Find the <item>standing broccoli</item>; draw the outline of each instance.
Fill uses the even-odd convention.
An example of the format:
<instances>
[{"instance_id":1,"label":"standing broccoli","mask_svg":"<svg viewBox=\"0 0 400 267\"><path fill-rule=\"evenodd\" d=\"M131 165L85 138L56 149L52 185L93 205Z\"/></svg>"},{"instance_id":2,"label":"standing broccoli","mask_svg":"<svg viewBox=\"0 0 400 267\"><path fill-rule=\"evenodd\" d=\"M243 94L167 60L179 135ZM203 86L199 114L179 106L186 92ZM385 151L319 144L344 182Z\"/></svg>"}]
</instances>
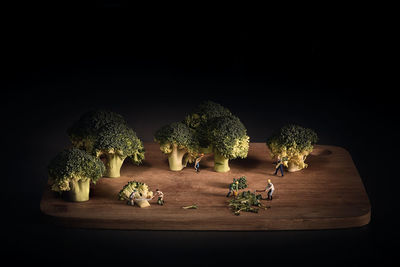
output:
<instances>
[{"instance_id":1,"label":"standing broccoli","mask_svg":"<svg viewBox=\"0 0 400 267\"><path fill-rule=\"evenodd\" d=\"M118 123L110 123L105 125L98 131L93 148L97 157L104 157L106 161L106 172L105 176L113 178L120 177L120 170L124 160L128 157L132 159L133 163L140 164L144 158L144 149L142 141L139 139L134 131L126 125Z\"/></svg>"},{"instance_id":2,"label":"standing broccoli","mask_svg":"<svg viewBox=\"0 0 400 267\"><path fill-rule=\"evenodd\" d=\"M210 143L208 139L207 126L208 121L212 119L217 117L228 116L233 115L228 109L217 103L210 101L206 101L200 104L199 104L197 108L191 113L185 117L184 122L187 125L191 128L196 130L197 137L199 141L200 148L200 152L207 153L212 153Z\"/></svg>"},{"instance_id":3,"label":"standing broccoli","mask_svg":"<svg viewBox=\"0 0 400 267\"><path fill-rule=\"evenodd\" d=\"M67 129L67 133L70 139L73 146L79 149L85 150L89 153L93 153L93 146L95 142L98 131L104 126L110 123L128 125L122 115L110 111L104 110L93 110L85 113L80 117L78 121L74 122L72 126Z\"/></svg>"},{"instance_id":4,"label":"standing broccoli","mask_svg":"<svg viewBox=\"0 0 400 267\"><path fill-rule=\"evenodd\" d=\"M210 120L207 124L208 139L212 147L214 154L214 169L218 172L226 172L230 170L228 162L230 159L241 158L246 158L249 147L249 136L247 136L247 131L245 127L238 118L232 115L232 116L217 117Z\"/></svg>"},{"instance_id":5,"label":"standing broccoli","mask_svg":"<svg viewBox=\"0 0 400 267\"><path fill-rule=\"evenodd\" d=\"M160 144L160 150L164 153L168 155L170 170L175 171L179 171L186 167L187 161L192 162L197 154L198 146L198 142L195 135L195 131L183 123L179 122L177 122L161 127L155 134L155 141Z\"/></svg>"},{"instance_id":6,"label":"standing broccoli","mask_svg":"<svg viewBox=\"0 0 400 267\"><path fill-rule=\"evenodd\" d=\"M48 166L48 171L49 183L53 191L61 192L65 192L66 197L71 201L81 202L89 200L90 182L96 183L101 178L105 171L105 167L101 160L81 150L74 148L62 151L54 158L51 161Z\"/></svg>"},{"instance_id":7,"label":"standing broccoli","mask_svg":"<svg viewBox=\"0 0 400 267\"><path fill-rule=\"evenodd\" d=\"M271 152L272 157L274 157L287 160L287 167L289 172L295 172L307 167L307 165L305 162L306 157L312 152L313 146L318 140L317 134L313 130L309 129L296 125L288 125L280 129L280 131L274 134L268 139L266 143Z\"/></svg>"}]
</instances>

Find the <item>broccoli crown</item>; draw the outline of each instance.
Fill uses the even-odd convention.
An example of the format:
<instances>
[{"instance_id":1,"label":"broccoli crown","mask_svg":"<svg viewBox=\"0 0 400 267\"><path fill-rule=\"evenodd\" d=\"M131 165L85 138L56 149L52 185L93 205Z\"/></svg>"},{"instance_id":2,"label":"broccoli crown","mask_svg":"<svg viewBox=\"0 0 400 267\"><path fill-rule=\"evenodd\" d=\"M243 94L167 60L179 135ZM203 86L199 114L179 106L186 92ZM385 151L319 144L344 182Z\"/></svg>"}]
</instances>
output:
<instances>
[{"instance_id":1,"label":"broccoli crown","mask_svg":"<svg viewBox=\"0 0 400 267\"><path fill-rule=\"evenodd\" d=\"M193 112L185 117L184 123L190 127L195 129L199 127L201 123L203 123L213 118L224 116L229 116L233 114L228 110L228 109L217 103L210 101L205 101L197 106L193 111Z\"/></svg>"},{"instance_id":2,"label":"broccoli crown","mask_svg":"<svg viewBox=\"0 0 400 267\"><path fill-rule=\"evenodd\" d=\"M212 146L222 155L226 158L231 159L239 157L242 158L248 157L247 156L249 145L249 138L247 135L247 131L245 127L239 119L235 116L232 115L230 116L217 117L210 120L207 124L207 133L208 139Z\"/></svg>"},{"instance_id":3,"label":"broccoli crown","mask_svg":"<svg viewBox=\"0 0 400 267\"><path fill-rule=\"evenodd\" d=\"M115 153L122 157L132 157L136 163L140 163L144 158L144 147L142 141L138 138L136 134L131 128L124 124L118 123L109 123L105 125L98 131L95 143L94 144L94 149L97 155L104 153Z\"/></svg>"},{"instance_id":4,"label":"broccoli crown","mask_svg":"<svg viewBox=\"0 0 400 267\"><path fill-rule=\"evenodd\" d=\"M152 197L153 193L154 192L149 191L149 189L148 185L142 182L135 181L131 181L124 185L123 187L119 193L118 196L119 200L129 200L130 197L133 192L135 192L134 196L136 197L134 198L148 198Z\"/></svg>"},{"instance_id":5,"label":"broccoli crown","mask_svg":"<svg viewBox=\"0 0 400 267\"><path fill-rule=\"evenodd\" d=\"M86 138L91 136L96 135L97 131L107 124L112 123L117 123L126 125L127 123L123 116L114 112L105 110L92 110L85 113L68 129L67 128L67 133L70 138Z\"/></svg>"},{"instance_id":6,"label":"broccoli crown","mask_svg":"<svg viewBox=\"0 0 400 267\"><path fill-rule=\"evenodd\" d=\"M155 134L155 140L160 143L161 146L165 145L169 146L171 144L176 144L180 148L186 148L189 150L194 150L198 147L198 143L197 139L195 135L195 131L182 122L175 122L168 125L166 125L157 130Z\"/></svg>"},{"instance_id":7,"label":"broccoli crown","mask_svg":"<svg viewBox=\"0 0 400 267\"><path fill-rule=\"evenodd\" d=\"M269 147L274 146L282 147L287 149L290 148L295 148L300 151L309 150L318 140L317 134L313 130L306 128L304 128L298 125L291 124L281 128L279 132L275 133L269 138L268 138L266 143Z\"/></svg>"},{"instance_id":8,"label":"broccoli crown","mask_svg":"<svg viewBox=\"0 0 400 267\"><path fill-rule=\"evenodd\" d=\"M51 160L48 166L49 183L51 184L54 191L70 191L69 182L73 180L76 181L90 179L94 183L103 176L105 169L103 162L99 159L81 150L74 148L64 150Z\"/></svg>"}]
</instances>

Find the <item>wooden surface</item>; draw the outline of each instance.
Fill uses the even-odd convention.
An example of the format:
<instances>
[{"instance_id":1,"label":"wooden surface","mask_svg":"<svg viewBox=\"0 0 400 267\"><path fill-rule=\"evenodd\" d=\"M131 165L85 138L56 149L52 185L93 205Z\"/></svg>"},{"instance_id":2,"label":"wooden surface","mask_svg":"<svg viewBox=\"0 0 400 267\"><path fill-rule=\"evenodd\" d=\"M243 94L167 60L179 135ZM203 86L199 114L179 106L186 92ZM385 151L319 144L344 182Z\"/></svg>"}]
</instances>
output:
<instances>
[{"instance_id":1,"label":"wooden surface","mask_svg":"<svg viewBox=\"0 0 400 267\"><path fill-rule=\"evenodd\" d=\"M169 171L166 157L161 153L157 144L145 143L146 157L143 166L136 166L127 162L122 166L120 178L102 178L91 190L90 200L82 203L65 202L49 189L45 189L41 203L41 209L48 219L59 224L72 227L118 229L177 230L280 230L303 229L323 229L357 227L368 224L370 220L370 204L360 177L348 152L342 148L333 146L316 146L313 153L307 158L308 168L299 172L291 173L286 172L284 177L273 176L274 168L265 143L251 143L248 158L230 161L231 170L227 173L214 173L212 155L206 155L201 162L201 172L197 174L191 166L180 172ZM266 210L260 209L259 213L243 213L239 216L235 216L228 206L227 191L232 179L243 175L247 177L249 186L246 190L264 189L269 177L276 188L273 201L262 200L262 203L272 207ZM152 191L158 188L165 194L165 206L156 205L156 198L151 203L151 207L143 208L128 206L125 202L117 199L118 192L129 180L137 180L147 183ZM181 207L197 203L199 208L186 210Z\"/></svg>"}]
</instances>

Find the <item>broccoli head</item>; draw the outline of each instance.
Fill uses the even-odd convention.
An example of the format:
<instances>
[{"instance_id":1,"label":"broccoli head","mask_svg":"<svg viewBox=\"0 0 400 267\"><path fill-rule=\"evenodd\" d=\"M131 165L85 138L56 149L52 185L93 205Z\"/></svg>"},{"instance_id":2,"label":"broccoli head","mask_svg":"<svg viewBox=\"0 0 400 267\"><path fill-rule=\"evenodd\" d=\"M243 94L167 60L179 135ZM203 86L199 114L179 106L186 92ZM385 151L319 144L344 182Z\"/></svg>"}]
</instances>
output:
<instances>
[{"instance_id":1,"label":"broccoli head","mask_svg":"<svg viewBox=\"0 0 400 267\"><path fill-rule=\"evenodd\" d=\"M212 119L217 117L228 116L233 115L228 109L217 103L210 101L205 101L197 106L190 114L185 117L184 122L187 125L191 128L196 130L197 138L199 142L201 152L206 153L210 153L211 151L210 144L207 137L207 122Z\"/></svg>"},{"instance_id":2,"label":"broccoli head","mask_svg":"<svg viewBox=\"0 0 400 267\"><path fill-rule=\"evenodd\" d=\"M313 146L318 140L317 134L313 130L296 125L291 124L283 127L279 131L275 133L269 138L268 138L266 143L270 151L273 158L280 158L281 160L285 160L285 165L290 172L298 171L307 167L308 166L305 162L306 157L312 152Z\"/></svg>"},{"instance_id":3,"label":"broccoli head","mask_svg":"<svg viewBox=\"0 0 400 267\"><path fill-rule=\"evenodd\" d=\"M127 123L122 115L110 111L104 110L92 110L85 113L80 117L78 121L74 122L72 126L67 129L67 133L70 139L73 146L91 153L93 152L93 147L98 131L105 125L111 123L115 124L116 123L126 125Z\"/></svg>"},{"instance_id":4,"label":"broccoli head","mask_svg":"<svg viewBox=\"0 0 400 267\"><path fill-rule=\"evenodd\" d=\"M241 158L246 158L248 153L249 145L249 136L247 136L247 130L240 120L234 115L229 116L217 117L210 120L207 124L207 133L208 139L212 147L214 154L214 169L218 172L226 172L230 170L228 162L230 159Z\"/></svg>"},{"instance_id":5,"label":"broccoli head","mask_svg":"<svg viewBox=\"0 0 400 267\"><path fill-rule=\"evenodd\" d=\"M189 127L185 124L180 122L176 122L164 126L157 130L154 137L156 142L160 143L160 150L164 153L168 155L169 166L172 171L179 171L186 167L187 162L193 162L197 154L198 148L198 141L195 134L195 130Z\"/></svg>"},{"instance_id":6,"label":"broccoli head","mask_svg":"<svg viewBox=\"0 0 400 267\"><path fill-rule=\"evenodd\" d=\"M66 197L71 201L77 201L77 202L90 200L89 199L90 182L95 183L102 177L105 171L105 167L101 160L93 156L82 150L74 148L64 150L51 160L48 166L48 181L53 191L61 192L65 192Z\"/></svg>"},{"instance_id":7,"label":"broccoli head","mask_svg":"<svg viewBox=\"0 0 400 267\"><path fill-rule=\"evenodd\" d=\"M149 202L147 201L150 200L153 196L153 192L149 190L149 189L148 185L142 182L132 181L130 181L125 185L119 193L118 196L119 200L132 201L136 204L141 208L150 206Z\"/></svg>"},{"instance_id":8,"label":"broccoli head","mask_svg":"<svg viewBox=\"0 0 400 267\"><path fill-rule=\"evenodd\" d=\"M105 176L113 178L120 177L120 170L124 161L127 157L131 158L133 163L140 164L144 159L144 147L142 142L131 128L124 124L116 123L110 123L105 125L98 131L93 148L97 157L105 157L106 172Z\"/></svg>"}]
</instances>

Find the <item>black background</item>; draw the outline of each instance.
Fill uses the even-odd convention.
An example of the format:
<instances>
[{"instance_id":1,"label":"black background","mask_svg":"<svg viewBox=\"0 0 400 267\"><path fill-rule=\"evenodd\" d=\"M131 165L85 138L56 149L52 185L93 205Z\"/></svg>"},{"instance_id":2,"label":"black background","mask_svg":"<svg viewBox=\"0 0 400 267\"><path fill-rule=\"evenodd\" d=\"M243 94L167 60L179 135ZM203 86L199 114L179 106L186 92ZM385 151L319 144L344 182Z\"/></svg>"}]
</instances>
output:
<instances>
[{"instance_id":1,"label":"black background","mask_svg":"<svg viewBox=\"0 0 400 267\"><path fill-rule=\"evenodd\" d=\"M279 30L267 23L237 26L227 21L221 24L193 26L182 21L174 25L168 25L162 21L150 26L152 18L140 21L120 18L128 14L115 14L115 10L94 9L95 17L78 18L72 13L48 17L39 12L32 16L16 16L4 23L1 84L3 125L1 130L4 137L2 171L6 182L2 189L3 217L2 242L6 244L1 253L17 263L90 263L137 264L138 260L145 264L178 263L193 265L245 263L253 265L300 264L333 265L394 264L399 234L395 217L395 171L385 167L390 158L391 146L396 137L393 125L396 98L385 88L375 86L376 66L372 61L379 51L371 36L358 27L341 29L324 35L306 32L301 29ZM53 156L69 144L65 129L84 112L93 108L106 108L123 114L143 141L152 141L154 131L164 124L179 120L197 104L209 98L229 108L246 126L252 142L263 142L273 130L291 122L315 129L320 138L320 144L343 146L349 151L364 183L372 205L372 221L363 228L317 231L237 232L143 231L116 231L60 228L46 222L40 213L39 205L43 188L46 184L46 165Z\"/></svg>"}]
</instances>

